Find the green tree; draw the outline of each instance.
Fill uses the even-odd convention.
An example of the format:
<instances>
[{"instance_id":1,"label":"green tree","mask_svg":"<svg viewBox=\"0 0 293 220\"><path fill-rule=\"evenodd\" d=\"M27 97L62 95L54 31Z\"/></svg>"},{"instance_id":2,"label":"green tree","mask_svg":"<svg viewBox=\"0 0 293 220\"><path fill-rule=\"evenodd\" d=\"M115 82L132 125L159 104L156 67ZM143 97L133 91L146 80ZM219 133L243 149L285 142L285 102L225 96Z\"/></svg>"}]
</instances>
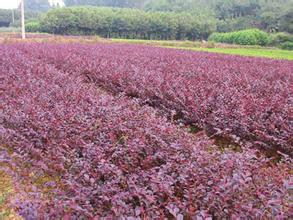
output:
<instances>
[{"instance_id":1,"label":"green tree","mask_svg":"<svg viewBox=\"0 0 293 220\"><path fill-rule=\"evenodd\" d=\"M200 38L206 38L207 34L214 30L215 25L218 32L227 32L245 29L257 28L269 32L275 32L282 31L292 33L292 0L65 0L66 6L76 6L80 5L109 7L120 8L135 8L143 10L139 14L128 11L129 15L116 15L116 12L111 11L109 15L103 14L109 20L101 19L112 27L117 27L120 32L114 34L113 31L108 31L109 34L120 35L130 37L134 35L130 30L134 30L142 29L136 26L139 20L145 29L148 24L150 28L145 31L138 31L136 36L144 37L142 36L159 37L153 30L161 30L164 37L167 29L173 33L169 37L174 38L174 32L176 32L175 39L199 37L198 33L200 32ZM160 12L170 13L167 22L166 19ZM189 15L196 19L188 20ZM205 35L201 33L205 31L207 27ZM91 15L92 19L97 16ZM150 19L150 15L155 17ZM87 23L92 23L89 19ZM163 29L162 24L166 25Z\"/></svg>"},{"instance_id":2,"label":"green tree","mask_svg":"<svg viewBox=\"0 0 293 220\"><path fill-rule=\"evenodd\" d=\"M97 34L103 37L135 38L148 39L160 39L164 40L171 39L205 39L216 29L215 20L207 17L200 17L191 13L157 12L147 12L136 9L120 9L100 7L68 7L66 8L58 8L50 11L42 18L40 23L42 30L50 33L61 34L82 34L86 35L93 34Z\"/></svg>"},{"instance_id":3,"label":"green tree","mask_svg":"<svg viewBox=\"0 0 293 220\"><path fill-rule=\"evenodd\" d=\"M65 0L64 2L66 6L75 6L79 5L98 6L116 7L120 7L139 8L143 9L145 2L148 0Z\"/></svg>"},{"instance_id":4,"label":"green tree","mask_svg":"<svg viewBox=\"0 0 293 220\"><path fill-rule=\"evenodd\" d=\"M285 11L283 12L285 13L280 16L279 25L279 30L281 31L285 31L292 34L293 32L293 5L292 3L292 7L289 8Z\"/></svg>"},{"instance_id":5,"label":"green tree","mask_svg":"<svg viewBox=\"0 0 293 220\"><path fill-rule=\"evenodd\" d=\"M10 10L4 9L0 9L0 27L8 27L12 21L12 11Z\"/></svg>"},{"instance_id":6,"label":"green tree","mask_svg":"<svg viewBox=\"0 0 293 220\"><path fill-rule=\"evenodd\" d=\"M50 4L48 0L25 0L25 6L26 10L33 11L43 11L41 12L47 11L51 8Z\"/></svg>"}]
</instances>

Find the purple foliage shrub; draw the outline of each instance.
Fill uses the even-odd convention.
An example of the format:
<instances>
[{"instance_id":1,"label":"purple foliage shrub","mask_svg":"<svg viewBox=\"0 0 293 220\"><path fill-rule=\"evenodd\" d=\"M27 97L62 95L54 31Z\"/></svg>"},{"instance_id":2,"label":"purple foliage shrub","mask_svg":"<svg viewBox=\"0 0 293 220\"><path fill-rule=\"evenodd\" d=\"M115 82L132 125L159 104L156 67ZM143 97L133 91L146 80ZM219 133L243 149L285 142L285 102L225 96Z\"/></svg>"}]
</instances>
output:
<instances>
[{"instance_id":1,"label":"purple foliage shrub","mask_svg":"<svg viewBox=\"0 0 293 220\"><path fill-rule=\"evenodd\" d=\"M28 196L27 200L17 199L14 204L20 215L26 218L68 218L72 219L132 217L145 219L176 218L180 219L237 218L291 218L293 213L290 209L289 191L292 184L290 177L292 162L288 156L276 164L254 150L247 148L242 152L220 151L203 131L195 135L169 122L165 114L149 106L142 106L139 100L129 98L122 95L115 97L108 94L86 79L85 70L100 85L119 88L126 93L137 91L138 96L152 98L152 94L167 86L165 92L159 100L164 107L173 104L183 109L187 100L181 103L172 92L180 90L170 90L172 84L163 84L168 79L177 86L176 79L168 78L159 71L159 61L149 62L160 49L151 50L132 46L122 46L120 51L114 46L83 46L79 45L61 46L35 44L18 45L0 45L1 102L3 106L0 116L0 144L13 150L14 165L20 168L15 177L20 180L29 178L32 183L33 192L28 191L20 192L21 198ZM136 48L144 55L145 63L130 60L131 51ZM198 82L194 79L190 85L198 92L201 77L211 80L202 73L198 73ZM169 68L170 75L177 66L169 67L162 54L158 53L162 60L162 69ZM125 53L130 56L128 64L117 56ZM92 55L93 61L81 55L87 51ZM179 61L185 52L177 52ZM99 80L105 70L105 82ZM143 65L148 76L142 77ZM207 54L199 54L203 62ZM184 82L186 75L178 74ZM162 50L163 55L168 56L167 51ZM148 89L145 85L152 86L153 91ZM191 116L186 108L186 117ZM163 100L168 93L170 99ZM176 55L170 50L171 58ZM206 117L204 110L201 117ZM213 88L207 89L212 93Z\"/></svg>"},{"instance_id":2,"label":"purple foliage shrub","mask_svg":"<svg viewBox=\"0 0 293 220\"><path fill-rule=\"evenodd\" d=\"M109 91L116 93L123 93L131 97L139 98L142 102L159 108L182 119L189 124L193 124L206 131L210 135L228 137L234 140L252 144L261 149L279 151L292 155L293 137L292 105L293 81L292 73L293 65L292 61L266 59L224 55L201 52L194 52L133 45L109 45L105 44L89 45L70 44L60 45L53 45L49 44L39 45L34 44L23 48L30 56L34 56L52 64L60 70L76 75L86 75L89 80Z\"/></svg>"}]
</instances>

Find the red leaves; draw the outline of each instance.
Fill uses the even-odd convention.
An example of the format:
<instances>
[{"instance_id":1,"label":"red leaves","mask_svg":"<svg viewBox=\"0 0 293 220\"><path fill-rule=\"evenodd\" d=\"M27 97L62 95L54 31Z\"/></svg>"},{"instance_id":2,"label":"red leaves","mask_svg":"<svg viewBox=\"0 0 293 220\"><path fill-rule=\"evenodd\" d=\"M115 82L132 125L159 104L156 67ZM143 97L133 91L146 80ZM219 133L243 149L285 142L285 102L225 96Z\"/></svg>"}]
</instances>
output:
<instances>
[{"instance_id":1,"label":"red leaves","mask_svg":"<svg viewBox=\"0 0 293 220\"><path fill-rule=\"evenodd\" d=\"M243 142L261 143L262 148L281 151L291 155L293 151L290 139L293 135L292 123L290 123L290 113L292 86L292 73L293 65L291 61L285 61L214 54L129 45L104 45L100 44L93 46L73 44L69 45L33 45L28 52L33 56L37 56L42 53L43 62L49 62L53 64L59 69L74 75L84 75L89 80L94 82L99 86L116 94L121 93L133 98L139 98L142 102L161 109L170 114L174 111L181 114L181 119L188 123L193 123L202 128L213 128L209 131L223 131L225 136L240 137ZM52 53L59 50L58 54ZM68 56L69 52L72 56Z\"/></svg>"},{"instance_id":2,"label":"red leaves","mask_svg":"<svg viewBox=\"0 0 293 220\"><path fill-rule=\"evenodd\" d=\"M256 157L253 150L245 149L241 152L220 151L204 133L194 135L168 122L167 113L174 113L173 118L196 121L200 125L210 127L219 133L250 132L250 121L263 122L251 130L262 130L262 136L266 134L265 125L269 119L263 119L263 113L258 111L269 107L266 102L260 109L256 104L249 108L252 112L246 116L241 99L243 93L230 85L243 85L241 75L235 76L229 69L238 65L240 69L246 69L234 61L245 62L248 58L236 58L230 62L225 56L183 52L134 46L96 45L98 46L30 44L32 45L0 45L0 77L4 79L3 110L0 116L0 135L1 143L12 148L19 159L14 162L20 171L16 173L19 178L26 179L31 173L42 174L50 174L51 179L45 179L52 189L44 193L43 184L37 186L33 197L28 191L22 195L31 198L26 201L14 202L23 218L49 218L54 219L64 216L68 218L108 218L131 217L155 219L159 217L196 218L245 218L249 216L255 218L272 218L281 215L285 218L290 216L288 186L290 174L291 158L274 165L262 156ZM120 96L114 97L98 89L96 85L85 81L82 72L86 68L97 83L108 90L118 92ZM251 87L255 76L263 84L262 78L267 78L265 74L258 78L252 70L259 70L257 66L250 67L251 63L246 68L253 68L249 71ZM274 111L278 119L287 124L286 113L279 109ZM287 134L281 125L274 124L275 129L280 125L281 135L269 134L279 140L281 136L286 140ZM136 94L140 100L127 98L119 93ZM151 101L159 110L140 104ZM224 61L227 66L220 71L213 64L220 65ZM256 59L265 70L268 61ZM280 68L280 72L286 79L286 70ZM276 98L272 92L273 97L281 101L280 106L287 100ZM136 49L137 53L133 57L130 49ZM221 78L226 82L225 87L220 83ZM253 97L261 96L258 100L264 98L256 92ZM274 61L276 65L289 63ZM189 81L188 88L182 82ZM151 77L145 79L143 73ZM273 89L268 85L268 90Z\"/></svg>"}]
</instances>

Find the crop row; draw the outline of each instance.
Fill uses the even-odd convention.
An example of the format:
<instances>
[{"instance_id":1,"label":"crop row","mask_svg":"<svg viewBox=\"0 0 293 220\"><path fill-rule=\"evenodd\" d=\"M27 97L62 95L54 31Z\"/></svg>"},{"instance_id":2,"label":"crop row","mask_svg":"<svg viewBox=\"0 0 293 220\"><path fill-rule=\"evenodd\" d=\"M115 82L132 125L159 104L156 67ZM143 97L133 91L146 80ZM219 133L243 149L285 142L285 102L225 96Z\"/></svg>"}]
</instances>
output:
<instances>
[{"instance_id":1,"label":"crop row","mask_svg":"<svg viewBox=\"0 0 293 220\"><path fill-rule=\"evenodd\" d=\"M185 51L130 45L81 45L77 44L63 45L38 45L34 44L22 49L32 56L36 56L47 62L53 64L59 69L75 75L84 75L91 81L104 88L115 93L123 93L129 96L138 98L143 102L164 110L178 119L183 119L186 123L193 124L206 131L210 135L226 137L234 140L252 144L252 146L267 150L280 151L292 155L293 138L292 107L292 97L293 79L292 75L293 63L289 61L285 61L257 58L253 58Z\"/></svg>"},{"instance_id":2,"label":"crop row","mask_svg":"<svg viewBox=\"0 0 293 220\"><path fill-rule=\"evenodd\" d=\"M4 46L0 44L0 76L3 83L1 89L3 109L0 116L0 143L14 152L15 162L20 169L19 180L27 179L35 185L32 192L26 191L14 201L17 212L25 218L60 217L126 217L154 218L165 217L189 217L216 218L253 216L257 218L275 217L290 218L289 201L289 183L290 160L274 164L250 149L243 152L219 151L204 134L193 135L170 123L164 115L151 107L138 105L137 101L121 96L116 98L97 89L94 83L87 83L84 76L58 70L51 64L47 64L39 58L34 58L23 51L25 46L35 52L32 46L14 45ZM48 53L53 53L58 57L66 48L54 52L54 47L45 46ZM62 65L69 60L59 60Z\"/></svg>"}]
</instances>

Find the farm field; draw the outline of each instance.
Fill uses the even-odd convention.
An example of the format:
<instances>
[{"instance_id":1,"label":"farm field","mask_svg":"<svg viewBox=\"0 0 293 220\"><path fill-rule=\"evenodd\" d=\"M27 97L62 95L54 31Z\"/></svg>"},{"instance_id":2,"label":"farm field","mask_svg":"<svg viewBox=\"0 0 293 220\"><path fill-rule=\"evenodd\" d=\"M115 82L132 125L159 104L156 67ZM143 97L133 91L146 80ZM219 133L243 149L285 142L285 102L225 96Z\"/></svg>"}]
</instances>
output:
<instances>
[{"instance_id":1,"label":"farm field","mask_svg":"<svg viewBox=\"0 0 293 220\"><path fill-rule=\"evenodd\" d=\"M50 218L84 219L117 218L162 219L232 219L243 218L264 219L289 219L293 217L290 202L290 191L292 187L292 154L293 140L292 115L293 61L239 56L120 43L98 43L92 44L68 43L15 43L11 42L6 44L0 44L0 76L2 84L0 91L3 108L0 115L0 165L1 169L14 179L14 195L7 205L25 219Z\"/></svg>"}]
</instances>

